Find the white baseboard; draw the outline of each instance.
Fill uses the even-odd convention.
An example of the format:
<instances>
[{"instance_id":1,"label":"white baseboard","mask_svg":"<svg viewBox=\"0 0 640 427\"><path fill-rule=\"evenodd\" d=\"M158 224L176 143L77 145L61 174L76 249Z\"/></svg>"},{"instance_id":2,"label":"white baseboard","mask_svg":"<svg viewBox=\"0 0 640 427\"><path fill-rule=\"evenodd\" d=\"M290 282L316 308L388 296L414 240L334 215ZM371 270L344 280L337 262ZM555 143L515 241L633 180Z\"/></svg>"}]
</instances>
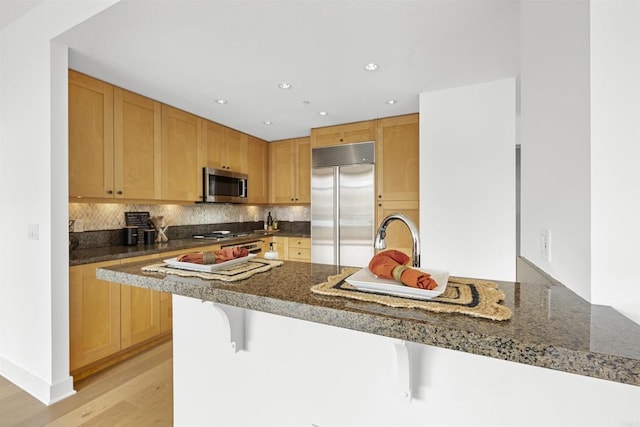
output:
<instances>
[{"instance_id":1,"label":"white baseboard","mask_svg":"<svg viewBox=\"0 0 640 427\"><path fill-rule=\"evenodd\" d=\"M39 377L17 365L4 357L0 356L0 375L1 375L46 405L50 405L76 393L73 387L73 377L69 376L54 384L50 384Z\"/></svg>"}]
</instances>

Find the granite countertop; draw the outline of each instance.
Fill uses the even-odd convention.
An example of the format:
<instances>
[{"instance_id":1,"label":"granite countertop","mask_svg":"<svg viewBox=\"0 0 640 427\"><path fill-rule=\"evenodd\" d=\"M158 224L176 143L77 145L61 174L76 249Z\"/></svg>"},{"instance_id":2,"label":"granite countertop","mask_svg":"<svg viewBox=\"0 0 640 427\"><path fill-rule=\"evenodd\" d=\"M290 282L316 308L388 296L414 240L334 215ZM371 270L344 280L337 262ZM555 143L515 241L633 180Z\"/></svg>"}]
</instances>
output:
<instances>
[{"instance_id":1,"label":"granite countertop","mask_svg":"<svg viewBox=\"0 0 640 427\"><path fill-rule=\"evenodd\" d=\"M505 303L513 312L513 318L507 321L491 321L458 314L433 313L418 309L394 308L373 303L315 294L310 291L311 286L326 281L328 276L340 273L340 267L328 265L286 261L284 265L237 282L208 281L203 279L141 272L141 268L150 262L146 261L98 269L98 278L106 280L289 317L450 349L591 377L640 386L640 326L609 307L590 304L562 285L529 283L497 282L506 295Z\"/></svg>"},{"instance_id":2,"label":"granite countertop","mask_svg":"<svg viewBox=\"0 0 640 427\"><path fill-rule=\"evenodd\" d=\"M69 265L72 266L107 261L180 250L196 249L200 247L220 244L224 245L247 242L262 239L269 238L273 236L292 237L302 237L309 238L310 234L289 232L281 232L275 233L271 231L262 233L256 232L235 238L205 239L186 238L184 239L172 239L167 242L151 245L144 245L130 246L118 245L84 249L77 249L70 252L69 259Z\"/></svg>"}]
</instances>

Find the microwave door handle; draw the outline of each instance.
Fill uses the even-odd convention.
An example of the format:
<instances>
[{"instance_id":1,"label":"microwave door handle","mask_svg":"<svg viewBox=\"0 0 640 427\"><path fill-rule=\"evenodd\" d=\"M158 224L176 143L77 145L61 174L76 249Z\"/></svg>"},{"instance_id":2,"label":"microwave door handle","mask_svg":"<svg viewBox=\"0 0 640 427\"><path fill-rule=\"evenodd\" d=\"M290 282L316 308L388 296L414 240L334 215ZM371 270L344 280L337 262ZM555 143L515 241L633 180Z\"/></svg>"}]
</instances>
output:
<instances>
[{"instance_id":1,"label":"microwave door handle","mask_svg":"<svg viewBox=\"0 0 640 427\"><path fill-rule=\"evenodd\" d=\"M247 180L245 179L240 179L239 182L240 197L247 197Z\"/></svg>"}]
</instances>

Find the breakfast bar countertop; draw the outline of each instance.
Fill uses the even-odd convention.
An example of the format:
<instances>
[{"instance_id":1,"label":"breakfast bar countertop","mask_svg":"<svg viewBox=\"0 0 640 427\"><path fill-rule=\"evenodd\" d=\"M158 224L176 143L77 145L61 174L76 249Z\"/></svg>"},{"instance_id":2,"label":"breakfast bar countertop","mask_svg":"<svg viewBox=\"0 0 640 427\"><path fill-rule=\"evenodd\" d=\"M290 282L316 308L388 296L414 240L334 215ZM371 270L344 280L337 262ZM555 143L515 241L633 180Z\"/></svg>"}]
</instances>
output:
<instances>
[{"instance_id":1,"label":"breakfast bar countertop","mask_svg":"<svg viewBox=\"0 0 640 427\"><path fill-rule=\"evenodd\" d=\"M369 302L315 294L310 289L313 285L326 282L328 277L343 272L340 267L330 265L285 261L283 265L236 282L211 281L198 278L142 272L141 268L152 262L143 261L97 269L97 277L105 280L288 317L449 349L632 385L640 386L640 326L608 306L592 305L562 285L495 281L505 294L504 304L513 311L512 319L504 321L485 320L460 314L434 313L415 308L396 308Z\"/></svg>"}]
</instances>

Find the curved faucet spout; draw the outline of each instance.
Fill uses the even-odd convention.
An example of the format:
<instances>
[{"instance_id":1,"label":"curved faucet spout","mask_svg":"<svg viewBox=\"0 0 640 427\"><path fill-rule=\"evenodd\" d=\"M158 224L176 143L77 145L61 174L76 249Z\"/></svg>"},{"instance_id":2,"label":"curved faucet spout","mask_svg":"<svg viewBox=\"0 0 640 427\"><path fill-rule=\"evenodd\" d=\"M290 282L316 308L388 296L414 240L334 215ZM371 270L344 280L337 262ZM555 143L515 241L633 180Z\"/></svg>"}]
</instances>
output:
<instances>
[{"instance_id":1,"label":"curved faucet spout","mask_svg":"<svg viewBox=\"0 0 640 427\"><path fill-rule=\"evenodd\" d=\"M399 220L404 223L409 228L413 243L413 250L412 254L413 258L413 267L420 267L420 239L418 229L413 221L405 215L401 213L394 213L383 219L377 231L374 242L374 249L385 249L386 247L385 239L386 235L386 229L389 223L395 220Z\"/></svg>"}]
</instances>

